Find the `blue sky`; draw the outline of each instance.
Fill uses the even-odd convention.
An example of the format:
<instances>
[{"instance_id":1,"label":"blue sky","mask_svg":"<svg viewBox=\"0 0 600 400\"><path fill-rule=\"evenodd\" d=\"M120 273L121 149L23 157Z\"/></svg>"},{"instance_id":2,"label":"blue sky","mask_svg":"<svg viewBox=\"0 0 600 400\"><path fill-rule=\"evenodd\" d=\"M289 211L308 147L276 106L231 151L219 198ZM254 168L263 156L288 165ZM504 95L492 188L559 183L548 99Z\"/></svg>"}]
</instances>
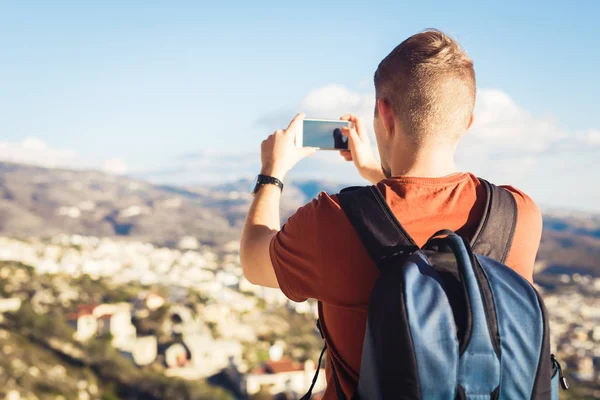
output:
<instances>
[{"instance_id":1,"label":"blue sky","mask_svg":"<svg viewBox=\"0 0 600 400\"><path fill-rule=\"evenodd\" d=\"M599 210L599 190L589 189L581 195L554 193L551 184L577 190L576 180L588 171L587 177L599 181L598 154L600 71L599 1L579 1L574 5L523 4L519 2L408 2L296 2L292 7L279 2L172 2L132 1L74 2L58 1L33 5L22 2L0 2L0 154L2 158L35 163L47 158L49 165L96 167L113 166L135 175L179 183L206 182L218 177L252 176L256 171L259 142L300 109L315 117L339 118L329 113L350 111L367 114L372 88L371 77L379 61L403 39L429 26L441 29L455 37L474 59L483 115L490 115L487 125L481 125L467 149L484 149L475 163L464 149L462 165L508 182L516 182L547 206ZM323 178L350 181L358 179L352 170L332 155L322 155L301 165L295 176L321 178L324 163L332 172ZM519 140L506 140L484 147L496 120L510 133L523 132ZM491 115L504 107L511 112L512 118ZM538 133L528 140L530 126ZM523 141L524 151L512 146Z\"/></svg>"}]
</instances>

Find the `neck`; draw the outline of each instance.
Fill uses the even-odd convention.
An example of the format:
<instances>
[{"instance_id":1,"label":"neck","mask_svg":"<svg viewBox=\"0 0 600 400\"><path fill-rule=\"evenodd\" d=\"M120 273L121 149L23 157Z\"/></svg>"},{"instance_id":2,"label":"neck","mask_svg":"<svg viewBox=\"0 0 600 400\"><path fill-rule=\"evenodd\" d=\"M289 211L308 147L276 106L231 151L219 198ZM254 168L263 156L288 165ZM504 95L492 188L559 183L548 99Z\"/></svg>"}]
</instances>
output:
<instances>
[{"instance_id":1,"label":"neck","mask_svg":"<svg viewBox=\"0 0 600 400\"><path fill-rule=\"evenodd\" d=\"M457 172L454 160L455 147L451 146L423 146L405 145L403 146L396 146L390 160L390 170L392 178L401 176L410 177L437 178L447 176Z\"/></svg>"}]
</instances>

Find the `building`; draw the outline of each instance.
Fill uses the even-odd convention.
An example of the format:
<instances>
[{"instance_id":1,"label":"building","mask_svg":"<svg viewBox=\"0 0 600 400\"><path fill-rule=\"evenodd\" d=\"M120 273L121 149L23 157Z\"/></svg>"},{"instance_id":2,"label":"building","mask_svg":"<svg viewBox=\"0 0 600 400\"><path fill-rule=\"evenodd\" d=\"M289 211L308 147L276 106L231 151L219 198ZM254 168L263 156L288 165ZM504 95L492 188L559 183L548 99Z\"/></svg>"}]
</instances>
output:
<instances>
[{"instance_id":1,"label":"building","mask_svg":"<svg viewBox=\"0 0 600 400\"><path fill-rule=\"evenodd\" d=\"M249 374L245 376L245 386L248 394L252 395L262 391L266 391L273 395L281 393L296 393L299 397L307 391L311 384L316 370L314 362L310 361L303 363L294 362L288 359L282 359L278 361L267 361L260 366L252 370ZM326 385L326 380L324 371L322 369L313 392L318 392L325 389Z\"/></svg>"},{"instance_id":2,"label":"building","mask_svg":"<svg viewBox=\"0 0 600 400\"><path fill-rule=\"evenodd\" d=\"M165 303L165 298L159 295L154 293L150 293L146 298L146 306L149 310L154 311L158 309L164 305Z\"/></svg>"},{"instance_id":3,"label":"building","mask_svg":"<svg viewBox=\"0 0 600 400\"><path fill-rule=\"evenodd\" d=\"M168 368L180 368L185 367L188 363L188 350L183 344L179 343L175 343L166 347L164 354L165 363Z\"/></svg>"},{"instance_id":4,"label":"building","mask_svg":"<svg viewBox=\"0 0 600 400\"><path fill-rule=\"evenodd\" d=\"M77 312L67 315L67 322L76 329L74 336L76 340L84 342L98 335L111 335L113 346L120 350L127 351L131 351L135 345L136 339L136 331L135 327L131 322L131 313L129 304L125 303L117 304L85 305L80 305Z\"/></svg>"},{"instance_id":5,"label":"building","mask_svg":"<svg viewBox=\"0 0 600 400\"><path fill-rule=\"evenodd\" d=\"M136 338L135 343L132 348L131 355L134 362L139 366L144 366L148 365L152 363L156 360L157 356L158 346L158 342L156 336L142 336Z\"/></svg>"},{"instance_id":6,"label":"building","mask_svg":"<svg viewBox=\"0 0 600 400\"><path fill-rule=\"evenodd\" d=\"M196 250L200 247L200 243L199 242L195 237L189 236L183 236L179 241L177 247L182 250Z\"/></svg>"},{"instance_id":7,"label":"building","mask_svg":"<svg viewBox=\"0 0 600 400\"><path fill-rule=\"evenodd\" d=\"M583 381L593 381L595 374L594 365L592 357L584 357L579 359L577 365L577 371L574 375L578 380Z\"/></svg>"},{"instance_id":8,"label":"building","mask_svg":"<svg viewBox=\"0 0 600 400\"><path fill-rule=\"evenodd\" d=\"M0 301L0 313L9 312L14 312L19 310L21 306L21 299L19 298L1 298Z\"/></svg>"},{"instance_id":9,"label":"building","mask_svg":"<svg viewBox=\"0 0 600 400\"><path fill-rule=\"evenodd\" d=\"M240 342L233 340L214 340L208 335L188 335L183 339L191 354L191 364L196 371L199 377L206 377L215 373L231 364L239 366L244 366L243 357L243 347Z\"/></svg>"},{"instance_id":10,"label":"building","mask_svg":"<svg viewBox=\"0 0 600 400\"><path fill-rule=\"evenodd\" d=\"M81 342L87 341L98 334L98 324L97 317L93 315L93 313L95 306L91 305L80 305L76 313L66 314L67 321L76 331L74 335L75 339Z\"/></svg>"}]
</instances>

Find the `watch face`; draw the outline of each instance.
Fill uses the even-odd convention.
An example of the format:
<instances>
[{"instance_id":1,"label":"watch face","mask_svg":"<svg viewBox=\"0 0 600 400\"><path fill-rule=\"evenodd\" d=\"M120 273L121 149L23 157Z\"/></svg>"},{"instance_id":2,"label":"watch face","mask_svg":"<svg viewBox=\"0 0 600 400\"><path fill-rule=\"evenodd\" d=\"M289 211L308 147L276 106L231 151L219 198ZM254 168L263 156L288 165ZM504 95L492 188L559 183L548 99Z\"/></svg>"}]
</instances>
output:
<instances>
[{"instance_id":1,"label":"watch face","mask_svg":"<svg viewBox=\"0 0 600 400\"><path fill-rule=\"evenodd\" d=\"M251 186L250 191L253 195L255 193L257 184L258 182L258 176L256 176L253 180Z\"/></svg>"}]
</instances>

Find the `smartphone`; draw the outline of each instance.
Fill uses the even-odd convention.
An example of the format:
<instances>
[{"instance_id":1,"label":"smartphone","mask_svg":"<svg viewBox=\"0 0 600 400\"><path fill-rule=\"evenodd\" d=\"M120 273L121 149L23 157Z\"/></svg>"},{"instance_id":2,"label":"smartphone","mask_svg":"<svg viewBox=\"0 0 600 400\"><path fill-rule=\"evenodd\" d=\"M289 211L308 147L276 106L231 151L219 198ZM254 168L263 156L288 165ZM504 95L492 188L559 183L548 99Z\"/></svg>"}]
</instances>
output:
<instances>
[{"instance_id":1,"label":"smartphone","mask_svg":"<svg viewBox=\"0 0 600 400\"><path fill-rule=\"evenodd\" d=\"M319 119L304 119L302 132L299 132L296 137L296 147L314 147L323 150L348 150L348 138L342 134L341 128L352 128L352 122L348 121Z\"/></svg>"}]
</instances>

